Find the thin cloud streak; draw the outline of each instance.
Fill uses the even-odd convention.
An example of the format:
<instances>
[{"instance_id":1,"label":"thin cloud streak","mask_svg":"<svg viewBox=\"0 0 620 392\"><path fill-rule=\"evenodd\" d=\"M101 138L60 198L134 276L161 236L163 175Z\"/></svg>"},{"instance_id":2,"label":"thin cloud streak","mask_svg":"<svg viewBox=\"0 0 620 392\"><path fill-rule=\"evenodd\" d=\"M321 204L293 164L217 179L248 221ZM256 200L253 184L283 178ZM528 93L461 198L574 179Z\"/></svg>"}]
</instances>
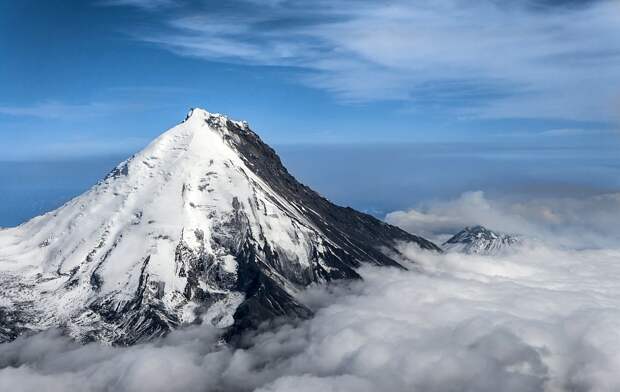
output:
<instances>
[{"instance_id":1,"label":"thin cloud streak","mask_svg":"<svg viewBox=\"0 0 620 392\"><path fill-rule=\"evenodd\" d=\"M53 101L48 101L32 105L24 106L0 106L0 115L19 117L31 117L44 119L63 120L78 120L89 119L108 115L119 112L134 110L140 106L133 104L125 104L98 102L94 102L83 104L70 104Z\"/></svg>"},{"instance_id":2,"label":"thin cloud streak","mask_svg":"<svg viewBox=\"0 0 620 392\"><path fill-rule=\"evenodd\" d=\"M16 146L9 148L4 148L0 147L0 153L2 156L2 161L22 161L27 162L51 159L51 160L66 159L73 160L97 156L120 155L130 155L143 148L151 141L147 138L131 137L112 138L98 137L94 138L64 139L55 138L54 140L48 139L34 143L20 143Z\"/></svg>"},{"instance_id":3,"label":"thin cloud streak","mask_svg":"<svg viewBox=\"0 0 620 392\"><path fill-rule=\"evenodd\" d=\"M178 3L176 0L100 0L98 4L104 6L131 6L140 8L148 10L153 10L173 6Z\"/></svg>"}]
</instances>

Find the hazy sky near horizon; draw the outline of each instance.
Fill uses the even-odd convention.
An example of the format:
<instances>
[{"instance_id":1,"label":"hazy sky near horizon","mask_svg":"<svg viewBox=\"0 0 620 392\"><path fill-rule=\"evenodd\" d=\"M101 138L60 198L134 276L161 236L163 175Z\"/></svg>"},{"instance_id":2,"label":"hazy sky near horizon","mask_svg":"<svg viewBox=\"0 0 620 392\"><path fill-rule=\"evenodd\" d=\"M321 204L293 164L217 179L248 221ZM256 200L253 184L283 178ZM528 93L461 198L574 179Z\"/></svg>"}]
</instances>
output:
<instances>
[{"instance_id":1,"label":"hazy sky near horizon","mask_svg":"<svg viewBox=\"0 0 620 392\"><path fill-rule=\"evenodd\" d=\"M489 197L510 202L565 198L586 199L597 195L620 194L620 161L617 154L618 146L598 146L586 148L514 146L502 148L492 144L470 143L404 143L399 144L319 145L275 145L276 150L291 173L297 178L337 204L352 207L380 218L396 210L407 210L435 200L455 199L465 192L482 191ZM42 161L0 162L0 227L15 226L35 216L52 210L85 191L103 177L125 157L121 154L97 157Z\"/></svg>"},{"instance_id":2,"label":"hazy sky near horizon","mask_svg":"<svg viewBox=\"0 0 620 392\"><path fill-rule=\"evenodd\" d=\"M181 120L189 107L198 106L249 121L267 142L281 144L310 143L437 142L470 141L508 145L519 143L575 146L616 141L620 110L620 4L616 1L498 0L388 1L359 1L235 0L226 2L181 0L104 0L55 2L26 0L0 2L0 155L3 160L80 157L134 152L160 133Z\"/></svg>"}]
</instances>

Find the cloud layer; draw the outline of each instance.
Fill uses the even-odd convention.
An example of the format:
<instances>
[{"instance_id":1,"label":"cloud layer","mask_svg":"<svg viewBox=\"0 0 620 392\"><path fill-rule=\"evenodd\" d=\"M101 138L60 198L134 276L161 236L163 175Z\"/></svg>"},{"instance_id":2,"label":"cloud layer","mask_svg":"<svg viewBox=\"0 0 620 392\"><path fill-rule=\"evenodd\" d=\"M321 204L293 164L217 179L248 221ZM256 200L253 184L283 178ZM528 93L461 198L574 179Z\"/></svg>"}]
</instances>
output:
<instances>
[{"instance_id":1,"label":"cloud layer","mask_svg":"<svg viewBox=\"0 0 620 392\"><path fill-rule=\"evenodd\" d=\"M394 211L386 216L386 221L413 233L418 233L440 242L466 226L481 224L491 229L528 236L560 246L571 248L598 247L613 246L620 241L620 227L617 223L620 219L620 194L616 193L603 194L584 198L541 198L524 201L514 201L507 199L492 200L486 197L483 191L465 192L455 200L427 202L416 208L405 211Z\"/></svg>"},{"instance_id":2,"label":"cloud layer","mask_svg":"<svg viewBox=\"0 0 620 392\"><path fill-rule=\"evenodd\" d=\"M104 347L94 344L81 346L52 331L0 345L0 390L23 391L173 391L345 391L538 391L611 391L620 389L620 353L620 247L578 248L534 242L512 253L493 256L427 253L410 244L401 244L402 261L410 271L364 266L360 271L365 281L343 283L326 287L311 287L299 298L317 311L312 320L294 323L280 323L244 337L236 349L219 342L219 331L204 325L177 331L160 341L131 347ZM499 204L473 192L445 205L440 213L465 211L478 203L492 210ZM587 213L590 220L610 212L604 208L596 215L592 207L606 203L572 200L559 216ZM422 213L425 224L441 228L447 223L428 212ZM525 213L521 220L544 233L544 225ZM609 238L601 238L599 243L612 243ZM467 222L467 214L459 222Z\"/></svg>"},{"instance_id":3,"label":"cloud layer","mask_svg":"<svg viewBox=\"0 0 620 392\"><path fill-rule=\"evenodd\" d=\"M616 347L620 337L620 314L619 251L606 250L569 252L540 248L498 259L471 256L426 254L413 247L404 247L403 251L417 260L420 269L407 272L384 268L367 267L361 270L366 282L334 287L329 291L316 288L305 293L305 301L319 308L315 319L296 325L288 325L246 337L247 348L234 350L218 343L216 331L201 327L178 332L159 342L127 348L112 348L93 345L79 346L54 333L43 334L4 345L0 350L0 386L1 390L24 391L48 390L115 391L291 391L377 391L464 391L614 390L620 387L620 356Z\"/></svg>"}]
</instances>

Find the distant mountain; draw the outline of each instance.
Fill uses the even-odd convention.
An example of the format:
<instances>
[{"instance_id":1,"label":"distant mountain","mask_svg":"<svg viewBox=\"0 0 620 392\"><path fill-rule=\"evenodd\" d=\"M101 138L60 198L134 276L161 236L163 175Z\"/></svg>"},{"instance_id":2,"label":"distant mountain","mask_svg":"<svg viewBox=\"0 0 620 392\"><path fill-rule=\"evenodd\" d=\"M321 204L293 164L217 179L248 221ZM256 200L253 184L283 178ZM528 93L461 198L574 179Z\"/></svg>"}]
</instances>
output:
<instances>
[{"instance_id":1,"label":"distant mountain","mask_svg":"<svg viewBox=\"0 0 620 392\"><path fill-rule=\"evenodd\" d=\"M467 227L452 237L441 246L446 252L456 252L470 254L483 254L488 255L497 254L508 250L522 243L522 239L518 236L495 232L478 225L479 226Z\"/></svg>"},{"instance_id":2,"label":"distant mountain","mask_svg":"<svg viewBox=\"0 0 620 392\"><path fill-rule=\"evenodd\" d=\"M299 290L311 284L340 279L359 279L355 269L365 262L380 265L401 267L391 254L398 254L395 241L415 242L425 249L440 251L433 243L349 208L336 206L291 176L275 153L244 123L194 108L182 123L163 134L142 151L121 164L93 188L54 211L33 219L20 227L0 230L0 341L9 341L24 332L59 327L78 340L131 344L164 335L171 330L188 324L206 322L236 333L275 317L307 317L312 312L294 298Z\"/></svg>"}]
</instances>

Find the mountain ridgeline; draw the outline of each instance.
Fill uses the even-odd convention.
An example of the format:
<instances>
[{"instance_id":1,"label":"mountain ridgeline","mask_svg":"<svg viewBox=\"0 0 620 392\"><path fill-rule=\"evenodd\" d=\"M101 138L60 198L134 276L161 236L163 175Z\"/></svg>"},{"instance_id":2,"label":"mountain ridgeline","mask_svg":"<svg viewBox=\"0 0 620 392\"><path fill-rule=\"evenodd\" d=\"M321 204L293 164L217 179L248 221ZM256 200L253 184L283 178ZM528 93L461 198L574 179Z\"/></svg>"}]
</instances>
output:
<instances>
[{"instance_id":1,"label":"mountain ridgeline","mask_svg":"<svg viewBox=\"0 0 620 392\"><path fill-rule=\"evenodd\" d=\"M195 108L183 122L160 136L142 151L121 164L94 187L58 209L16 227L0 231L0 341L9 341L24 333L59 327L79 341L97 341L113 344L133 344L164 335L174 329L188 324L209 323L235 334L277 317L308 317L312 312L295 298L298 292L308 285L342 279L360 279L355 269L364 263L403 268L395 258L397 242L414 242L424 249L440 251L433 243L352 209L336 206L294 178L283 165L274 150L265 144L245 123Z\"/></svg>"}]
</instances>

